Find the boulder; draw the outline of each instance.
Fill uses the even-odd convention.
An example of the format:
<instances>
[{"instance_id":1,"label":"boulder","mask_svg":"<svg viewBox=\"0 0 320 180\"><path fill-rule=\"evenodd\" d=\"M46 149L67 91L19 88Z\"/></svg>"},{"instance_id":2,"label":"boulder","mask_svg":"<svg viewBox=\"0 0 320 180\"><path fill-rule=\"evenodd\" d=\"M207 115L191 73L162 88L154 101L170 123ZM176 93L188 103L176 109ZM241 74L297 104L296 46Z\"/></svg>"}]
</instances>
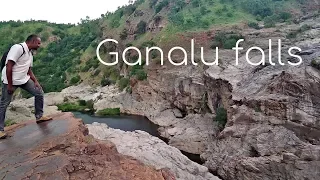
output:
<instances>
[{"instance_id":1,"label":"boulder","mask_svg":"<svg viewBox=\"0 0 320 180\"><path fill-rule=\"evenodd\" d=\"M109 128L106 124L94 123L87 126L90 134L91 134L96 138L102 140L107 140L113 142L117 148L120 153L126 155L131 156L141 161L158 169L170 169L177 179L186 180L201 180L210 179L214 180L219 178L214 176L210 173L207 168L196 163L190 160L185 156L176 148L170 146L165 143L161 140L143 131L126 132L116 129Z\"/></svg>"}]
</instances>

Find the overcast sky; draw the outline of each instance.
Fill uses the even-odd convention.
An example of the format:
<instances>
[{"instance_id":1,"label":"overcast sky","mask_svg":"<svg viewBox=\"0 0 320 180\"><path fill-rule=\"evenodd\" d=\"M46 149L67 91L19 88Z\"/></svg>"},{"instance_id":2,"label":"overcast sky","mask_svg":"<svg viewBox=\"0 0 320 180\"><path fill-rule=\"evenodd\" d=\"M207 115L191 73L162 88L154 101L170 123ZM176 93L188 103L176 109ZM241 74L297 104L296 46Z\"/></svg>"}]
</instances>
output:
<instances>
[{"instance_id":1,"label":"overcast sky","mask_svg":"<svg viewBox=\"0 0 320 180\"><path fill-rule=\"evenodd\" d=\"M75 24L80 21L81 18L85 19L86 15L90 17L90 19L94 19L99 17L104 14L108 11L112 12L116 10L118 6L120 6L128 4L129 0L76 0L78 1L70 0L53 0L49 1L39 0L6 0L1 2L0 21L15 20L28 20L32 19L37 20L46 20L50 22L63 23L71 23Z\"/></svg>"}]
</instances>

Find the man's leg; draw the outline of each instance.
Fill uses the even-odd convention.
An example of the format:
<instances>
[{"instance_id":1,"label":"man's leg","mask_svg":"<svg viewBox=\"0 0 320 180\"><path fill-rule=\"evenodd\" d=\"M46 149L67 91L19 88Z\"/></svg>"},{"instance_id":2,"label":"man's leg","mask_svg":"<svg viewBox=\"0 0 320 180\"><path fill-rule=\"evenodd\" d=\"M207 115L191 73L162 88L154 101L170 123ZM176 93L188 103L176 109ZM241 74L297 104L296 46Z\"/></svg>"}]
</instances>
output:
<instances>
[{"instance_id":1,"label":"man's leg","mask_svg":"<svg viewBox=\"0 0 320 180\"><path fill-rule=\"evenodd\" d=\"M29 81L26 83L20 86L20 87L28 92L33 95L35 99L34 103L35 109L35 116L37 120L41 118L43 115L43 108L44 100L43 93L42 89L36 88L34 83L30 78Z\"/></svg>"},{"instance_id":2,"label":"man's leg","mask_svg":"<svg viewBox=\"0 0 320 180\"><path fill-rule=\"evenodd\" d=\"M4 131L4 125L6 112L7 108L10 103L12 99L12 94L9 94L7 90L7 85L3 83L2 84L2 93L0 103L0 131ZM15 91L17 87L15 86L13 86L13 90Z\"/></svg>"}]
</instances>

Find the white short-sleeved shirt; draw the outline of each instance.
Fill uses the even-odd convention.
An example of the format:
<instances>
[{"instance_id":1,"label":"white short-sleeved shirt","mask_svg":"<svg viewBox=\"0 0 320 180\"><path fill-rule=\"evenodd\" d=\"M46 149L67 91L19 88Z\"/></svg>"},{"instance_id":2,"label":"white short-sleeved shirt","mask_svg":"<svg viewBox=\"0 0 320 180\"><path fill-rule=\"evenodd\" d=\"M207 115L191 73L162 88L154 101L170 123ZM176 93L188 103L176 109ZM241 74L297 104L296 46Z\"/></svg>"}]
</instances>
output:
<instances>
[{"instance_id":1,"label":"white short-sleeved shirt","mask_svg":"<svg viewBox=\"0 0 320 180\"><path fill-rule=\"evenodd\" d=\"M12 70L12 81L13 85L21 85L26 83L30 78L31 77L27 74L30 67L32 67L33 63L33 56L26 43L24 42L25 43L17 44L13 45L10 49L7 56L6 63L7 65L8 60L11 60L15 62L15 63ZM2 71L2 81L4 84L8 84L6 73L6 66L5 66ZM23 46L25 52L23 55L23 51L22 46Z\"/></svg>"}]
</instances>

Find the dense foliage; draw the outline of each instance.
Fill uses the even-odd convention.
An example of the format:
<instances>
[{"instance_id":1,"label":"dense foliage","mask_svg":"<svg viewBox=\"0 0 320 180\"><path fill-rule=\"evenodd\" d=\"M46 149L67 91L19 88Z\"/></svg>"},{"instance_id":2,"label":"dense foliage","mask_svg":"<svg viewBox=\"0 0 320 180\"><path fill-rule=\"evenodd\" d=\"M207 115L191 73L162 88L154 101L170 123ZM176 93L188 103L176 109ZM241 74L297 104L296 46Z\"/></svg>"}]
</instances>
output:
<instances>
[{"instance_id":1,"label":"dense foliage","mask_svg":"<svg viewBox=\"0 0 320 180\"><path fill-rule=\"evenodd\" d=\"M121 111L120 113L120 108L106 108L108 109L99 110L96 114L96 115L101 116L105 116L116 115L120 115Z\"/></svg>"},{"instance_id":2,"label":"dense foliage","mask_svg":"<svg viewBox=\"0 0 320 180\"><path fill-rule=\"evenodd\" d=\"M263 21L267 21L268 27L273 26L274 23L279 22L288 21L291 17L292 14L288 13L291 6L287 3L291 0L191 0L190 4L185 4L185 1L181 0L172 1L173 6L170 11L169 16L169 20L174 24L180 26L184 29L190 29L207 28L214 24L232 23L243 19ZM297 4L303 3L302 1L298 1ZM159 9L155 9L155 13L157 13Z\"/></svg>"},{"instance_id":3,"label":"dense foliage","mask_svg":"<svg viewBox=\"0 0 320 180\"><path fill-rule=\"evenodd\" d=\"M71 111L75 112L92 113L95 111L93 106L94 104L92 100L88 101L82 100L77 101L79 102L67 102L60 104L57 105L58 109L64 112L73 112Z\"/></svg>"},{"instance_id":4,"label":"dense foliage","mask_svg":"<svg viewBox=\"0 0 320 180\"><path fill-rule=\"evenodd\" d=\"M49 44L47 48L40 51L37 57L40 62L35 63L34 71L39 80L43 84L45 92L59 91L69 85L65 83L68 71L71 74L76 71L76 65L80 64L80 60L81 52L85 50L91 43L96 37L92 35L82 34L84 35L70 35L63 39ZM80 78L77 74L70 79L70 85L73 85L80 81Z\"/></svg>"}]
</instances>

